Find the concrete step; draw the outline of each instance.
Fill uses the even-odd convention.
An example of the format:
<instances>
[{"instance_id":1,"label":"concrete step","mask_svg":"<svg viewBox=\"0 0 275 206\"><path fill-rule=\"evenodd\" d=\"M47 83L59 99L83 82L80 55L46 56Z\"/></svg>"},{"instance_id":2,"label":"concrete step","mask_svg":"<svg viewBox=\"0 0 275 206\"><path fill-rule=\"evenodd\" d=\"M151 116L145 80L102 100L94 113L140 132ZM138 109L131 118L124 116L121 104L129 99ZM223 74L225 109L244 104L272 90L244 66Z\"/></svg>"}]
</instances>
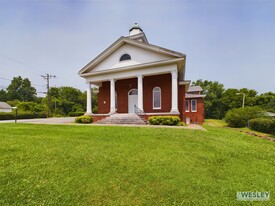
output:
<instances>
[{"instance_id":1,"label":"concrete step","mask_svg":"<svg viewBox=\"0 0 275 206\"><path fill-rule=\"evenodd\" d=\"M97 124L137 124L142 125L146 124L144 120L141 119L138 115L134 114L115 114L98 121L94 123Z\"/></svg>"}]
</instances>

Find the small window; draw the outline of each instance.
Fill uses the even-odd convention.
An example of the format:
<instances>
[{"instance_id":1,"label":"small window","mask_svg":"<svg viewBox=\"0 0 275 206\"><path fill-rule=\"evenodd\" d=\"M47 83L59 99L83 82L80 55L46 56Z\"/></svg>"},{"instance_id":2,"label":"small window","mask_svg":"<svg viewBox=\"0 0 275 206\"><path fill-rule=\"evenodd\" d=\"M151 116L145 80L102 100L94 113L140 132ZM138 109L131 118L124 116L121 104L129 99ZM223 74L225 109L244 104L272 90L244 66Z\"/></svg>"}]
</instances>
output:
<instances>
[{"instance_id":1,"label":"small window","mask_svg":"<svg viewBox=\"0 0 275 206\"><path fill-rule=\"evenodd\" d=\"M189 100L186 100L185 103L185 111L188 112L189 112Z\"/></svg>"},{"instance_id":2,"label":"small window","mask_svg":"<svg viewBox=\"0 0 275 206\"><path fill-rule=\"evenodd\" d=\"M192 112L196 112L197 110L197 100L191 100L191 110Z\"/></svg>"},{"instance_id":3,"label":"small window","mask_svg":"<svg viewBox=\"0 0 275 206\"><path fill-rule=\"evenodd\" d=\"M153 109L161 109L161 89L159 87L155 87L153 90Z\"/></svg>"},{"instance_id":4,"label":"small window","mask_svg":"<svg viewBox=\"0 0 275 206\"><path fill-rule=\"evenodd\" d=\"M128 54L123 54L120 58L119 62L120 61L131 60L131 56Z\"/></svg>"}]
</instances>

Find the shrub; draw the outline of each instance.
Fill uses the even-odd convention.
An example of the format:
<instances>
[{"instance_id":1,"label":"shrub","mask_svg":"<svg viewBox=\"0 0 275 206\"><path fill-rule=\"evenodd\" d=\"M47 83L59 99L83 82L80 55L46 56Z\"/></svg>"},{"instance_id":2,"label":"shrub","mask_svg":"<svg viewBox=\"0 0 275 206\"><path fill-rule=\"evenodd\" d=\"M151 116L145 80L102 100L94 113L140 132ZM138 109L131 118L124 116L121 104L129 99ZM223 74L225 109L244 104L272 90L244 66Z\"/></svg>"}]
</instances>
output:
<instances>
[{"instance_id":1,"label":"shrub","mask_svg":"<svg viewBox=\"0 0 275 206\"><path fill-rule=\"evenodd\" d=\"M44 113L39 113L23 112L18 112L17 117L17 119L24 119L41 118L45 118L48 116ZM14 120L15 118L15 114L16 116L15 112L11 112L7 113L5 112L1 112L0 115L0 120Z\"/></svg>"},{"instance_id":2,"label":"shrub","mask_svg":"<svg viewBox=\"0 0 275 206\"><path fill-rule=\"evenodd\" d=\"M229 127L245 127L249 120L252 119L256 118L263 117L265 116L263 111L261 108L257 107L247 107L243 108L238 108L230 110L226 113L225 120L228 124Z\"/></svg>"},{"instance_id":3,"label":"shrub","mask_svg":"<svg viewBox=\"0 0 275 206\"><path fill-rule=\"evenodd\" d=\"M251 128L253 130L266 133L271 133L269 134L275 133L275 118L255 118L257 119L253 119L249 121L249 128Z\"/></svg>"},{"instance_id":4,"label":"shrub","mask_svg":"<svg viewBox=\"0 0 275 206\"><path fill-rule=\"evenodd\" d=\"M80 116L75 118L75 123L82 123L86 124L91 123L93 122L93 118L89 116Z\"/></svg>"},{"instance_id":5,"label":"shrub","mask_svg":"<svg viewBox=\"0 0 275 206\"><path fill-rule=\"evenodd\" d=\"M67 114L71 117L75 117L82 116L86 113L84 112L70 112Z\"/></svg>"},{"instance_id":6,"label":"shrub","mask_svg":"<svg viewBox=\"0 0 275 206\"><path fill-rule=\"evenodd\" d=\"M35 114L30 112L21 112L23 113L18 113L17 115L17 119L31 119L35 118Z\"/></svg>"},{"instance_id":7,"label":"shrub","mask_svg":"<svg viewBox=\"0 0 275 206\"><path fill-rule=\"evenodd\" d=\"M10 112L1 112L0 115L0 120L11 120L15 119L15 114Z\"/></svg>"},{"instance_id":8,"label":"shrub","mask_svg":"<svg viewBox=\"0 0 275 206\"><path fill-rule=\"evenodd\" d=\"M47 114L42 112L37 112L39 113L34 113L35 118L47 118Z\"/></svg>"},{"instance_id":9,"label":"shrub","mask_svg":"<svg viewBox=\"0 0 275 206\"><path fill-rule=\"evenodd\" d=\"M175 116L153 116L149 118L149 123L152 125L178 125L180 124L180 120L179 117Z\"/></svg>"}]
</instances>

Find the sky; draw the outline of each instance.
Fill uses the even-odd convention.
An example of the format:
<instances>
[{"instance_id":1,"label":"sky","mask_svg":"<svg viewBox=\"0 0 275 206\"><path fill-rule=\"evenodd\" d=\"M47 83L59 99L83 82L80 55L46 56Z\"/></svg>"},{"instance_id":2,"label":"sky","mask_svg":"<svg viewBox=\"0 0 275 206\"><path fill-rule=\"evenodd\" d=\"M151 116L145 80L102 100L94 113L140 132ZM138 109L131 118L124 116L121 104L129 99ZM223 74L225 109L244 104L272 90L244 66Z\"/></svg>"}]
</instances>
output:
<instances>
[{"instance_id":1,"label":"sky","mask_svg":"<svg viewBox=\"0 0 275 206\"><path fill-rule=\"evenodd\" d=\"M0 0L0 89L7 87L13 77L18 76L29 78L39 95L46 91L45 81L41 76L47 73L57 77L50 80L50 86L72 86L82 91L86 90L85 80L77 75L78 71L114 42L121 36L127 36L131 27L137 22L145 33L149 43L180 52L186 54L186 79L194 81L199 79L215 81L224 84L224 88L244 88L255 89L259 94L271 91L275 92L275 0L140 0L5 0Z\"/></svg>"}]
</instances>

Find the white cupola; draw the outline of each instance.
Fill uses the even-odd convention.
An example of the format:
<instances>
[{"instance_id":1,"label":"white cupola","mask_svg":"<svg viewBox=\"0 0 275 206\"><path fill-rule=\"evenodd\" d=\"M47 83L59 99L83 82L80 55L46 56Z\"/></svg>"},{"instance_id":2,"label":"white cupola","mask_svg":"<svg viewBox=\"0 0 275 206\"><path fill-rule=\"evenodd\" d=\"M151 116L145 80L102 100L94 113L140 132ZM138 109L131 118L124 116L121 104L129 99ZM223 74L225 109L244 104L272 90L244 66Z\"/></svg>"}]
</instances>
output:
<instances>
[{"instance_id":1,"label":"white cupola","mask_svg":"<svg viewBox=\"0 0 275 206\"><path fill-rule=\"evenodd\" d=\"M130 35L135 35L141 33L143 33L143 31L136 22L133 27L129 30L129 35L132 36Z\"/></svg>"}]
</instances>

